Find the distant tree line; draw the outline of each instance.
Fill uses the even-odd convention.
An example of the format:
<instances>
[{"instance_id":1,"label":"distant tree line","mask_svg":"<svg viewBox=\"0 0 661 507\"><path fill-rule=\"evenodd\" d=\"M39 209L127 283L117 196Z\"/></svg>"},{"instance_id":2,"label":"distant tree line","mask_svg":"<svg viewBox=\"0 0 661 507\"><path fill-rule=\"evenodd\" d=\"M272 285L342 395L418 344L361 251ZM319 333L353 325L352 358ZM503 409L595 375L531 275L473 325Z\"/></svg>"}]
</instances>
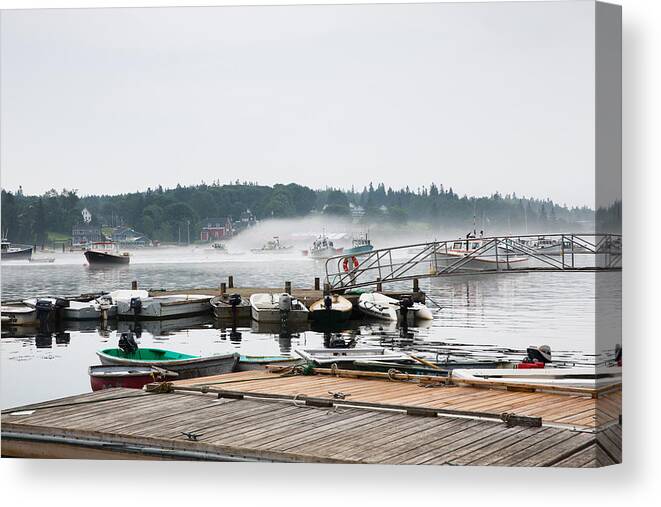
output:
<instances>
[{"instance_id":1,"label":"distant tree line","mask_svg":"<svg viewBox=\"0 0 661 507\"><path fill-rule=\"evenodd\" d=\"M81 221L81 210L86 207L92 214L92 222L104 226L130 226L155 240L169 242L178 241L180 231L190 226L191 237L197 237L204 218L232 216L235 220L248 208L259 221L271 218L302 217L312 213L340 217L361 216L359 220L365 224L385 223L404 224L411 222L427 223L432 229L440 226L472 228L474 220L491 231L528 231L532 233L556 230L575 229L578 224L594 221L594 211L586 207L570 208L549 201L496 193L483 197L460 196L451 189L435 184L415 189L407 188L396 190L380 184L367 186L361 190L329 188L317 190L296 184L266 186L238 181L231 184L212 183L166 189L159 187L129 194L79 196L76 190L49 191L41 195L24 195L22 191L12 192L1 190L2 233L15 243L44 244L49 238L71 235L72 226Z\"/></svg>"}]
</instances>

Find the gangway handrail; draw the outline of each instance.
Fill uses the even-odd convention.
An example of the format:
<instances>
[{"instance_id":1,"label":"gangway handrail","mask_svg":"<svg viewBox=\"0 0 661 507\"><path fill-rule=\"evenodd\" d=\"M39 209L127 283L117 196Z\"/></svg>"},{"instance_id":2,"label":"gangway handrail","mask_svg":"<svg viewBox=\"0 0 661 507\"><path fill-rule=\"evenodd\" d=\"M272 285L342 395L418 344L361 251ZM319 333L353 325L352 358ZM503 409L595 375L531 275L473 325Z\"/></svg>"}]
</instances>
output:
<instances>
[{"instance_id":1,"label":"gangway handrail","mask_svg":"<svg viewBox=\"0 0 661 507\"><path fill-rule=\"evenodd\" d=\"M333 292L354 288L421 278L458 274L499 273L518 271L584 271L621 270L621 234L605 233L552 233L548 234L535 234L480 237L470 236L448 240L425 242L378 249L365 253L349 256L339 254L326 260L326 280ZM591 265L577 265L577 256L594 256L595 262ZM466 244L466 253L456 254L456 243ZM493 264L491 269L473 268L472 264ZM529 267L523 261L536 260L539 266ZM427 272L415 272L416 268L429 264ZM416 249L410 256L402 258L401 253ZM551 245L540 247L539 242L549 240ZM469 249L468 244L472 242L480 242L476 247ZM439 267L439 257L443 263ZM355 259L357 266L350 259Z\"/></svg>"}]
</instances>

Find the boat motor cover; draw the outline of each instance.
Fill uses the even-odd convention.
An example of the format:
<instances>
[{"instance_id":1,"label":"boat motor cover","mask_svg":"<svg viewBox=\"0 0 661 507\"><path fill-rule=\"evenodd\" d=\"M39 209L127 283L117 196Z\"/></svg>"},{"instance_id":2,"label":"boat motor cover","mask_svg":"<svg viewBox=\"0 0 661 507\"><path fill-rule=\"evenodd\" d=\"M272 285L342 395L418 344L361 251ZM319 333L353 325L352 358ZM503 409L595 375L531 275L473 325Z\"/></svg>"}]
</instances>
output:
<instances>
[{"instance_id":1,"label":"boat motor cover","mask_svg":"<svg viewBox=\"0 0 661 507\"><path fill-rule=\"evenodd\" d=\"M288 294L284 293L280 295L279 300L279 310L282 311L290 311L292 307L292 297Z\"/></svg>"}]
</instances>

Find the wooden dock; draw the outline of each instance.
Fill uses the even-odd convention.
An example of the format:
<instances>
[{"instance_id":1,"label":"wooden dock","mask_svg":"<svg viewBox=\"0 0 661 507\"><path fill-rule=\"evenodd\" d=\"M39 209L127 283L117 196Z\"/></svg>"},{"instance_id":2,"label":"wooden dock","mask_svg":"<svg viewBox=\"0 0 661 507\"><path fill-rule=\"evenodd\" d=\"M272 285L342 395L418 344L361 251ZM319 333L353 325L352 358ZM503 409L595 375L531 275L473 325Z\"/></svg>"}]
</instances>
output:
<instances>
[{"instance_id":1,"label":"wooden dock","mask_svg":"<svg viewBox=\"0 0 661 507\"><path fill-rule=\"evenodd\" d=\"M312 288L303 288L291 287L291 295L302 302L308 307L317 301L323 298L323 291ZM258 293L280 293L286 291L286 286L277 288L255 287L233 287L225 289L225 293L231 294L235 293L248 300L251 295ZM172 294L189 294L218 295L222 295L222 290L218 288L197 288L195 289L155 290L149 290L150 296L154 296ZM405 296L411 297L414 302L426 303L426 295L422 290L408 292L402 291L382 291L385 295L396 299L400 299ZM358 302L359 294L343 294L356 308Z\"/></svg>"},{"instance_id":2,"label":"wooden dock","mask_svg":"<svg viewBox=\"0 0 661 507\"><path fill-rule=\"evenodd\" d=\"M418 384L325 376L291 376L253 371L165 384L155 393L126 389L112 389L8 410L2 412L2 455L7 457L161 459L297 462L597 467L621 462L620 391L608 393L596 399L579 395L528 393L469 387L424 387Z\"/></svg>"}]
</instances>

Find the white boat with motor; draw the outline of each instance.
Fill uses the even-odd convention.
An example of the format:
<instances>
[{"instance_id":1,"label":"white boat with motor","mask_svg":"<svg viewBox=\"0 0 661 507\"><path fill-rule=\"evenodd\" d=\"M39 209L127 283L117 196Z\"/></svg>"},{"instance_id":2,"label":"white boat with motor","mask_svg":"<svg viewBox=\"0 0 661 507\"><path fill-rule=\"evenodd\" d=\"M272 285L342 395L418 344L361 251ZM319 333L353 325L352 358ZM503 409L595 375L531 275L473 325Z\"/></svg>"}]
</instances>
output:
<instances>
[{"instance_id":1,"label":"white boat with motor","mask_svg":"<svg viewBox=\"0 0 661 507\"><path fill-rule=\"evenodd\" d=\"M363 348L343 348L295 349L294 352L307 361L322 365L345 363L352 363L356 361L386 361L393 362L410 360L410 355L381 347L365 347Z\"/></svg>"},{"instance_id":2,"label":"white boat with motor","mask_svg":"<svg viewBox=\"0 0 661 507\"><path fill-rule=\"evenodd\" d=\"M379 319L393 321L402 320L405 314L407 322L418 320L433 320L433 313L424 304L411 301L410 298L406 298L401 301L377 292L360 294L358 304L358 309L368 316Z\"/></svg>"},{"instance_id":3,"label":"white boat with motor","mask_svg":"<svg viewBox=\"0 0 661 507\"><path fill-rule=\"evenodd\" d=\"M112 298L108 295L104 295L89 301L82 301L49 297L27 299L22 302L35 309L39 308L44 308L46 303L50 304L51 308L58 308L60 311L60 318L67 320L106 320L110 318L114 318L117 314L117 305L113 303Z\"/></svg>"},{"instance_id":4,"label":"white boat with motor","mask_svg":"<svg viewBox=\"0 0 661 507\"><path fill-rule=\"evenodd\" d=\"M33 326L38 324L37 313L35 308L19 302L11 303L2 304L0 309L2 326Z\"/></svg>"},{"instance_id":5,"label":"white boat with motor","mask_svg":"<svg viewBox=\"0 0 661 507\"><path fill-rule=\"evenodd\" d=\"M211 309L210 300L214 297L211 295L172 294L174 295L167 295L146 297L138 296L127 298L119 299L117 303L117 315L121 318L154 319L168 319L210 313Z\"/></svg>"},{"instance_id":6,"label":"white boat with motor","mask_svg":"<svg viewBox=\"0 0 661 507\"><path fill-rule=\"evenodd\" d=\"M285 322L294 323L307 322L310 313L307 307L297 299L286 293L258 293L250 296L251 313L253 319L259 322L272 323L280 323Z\"/></svg>"}]
</instances>

